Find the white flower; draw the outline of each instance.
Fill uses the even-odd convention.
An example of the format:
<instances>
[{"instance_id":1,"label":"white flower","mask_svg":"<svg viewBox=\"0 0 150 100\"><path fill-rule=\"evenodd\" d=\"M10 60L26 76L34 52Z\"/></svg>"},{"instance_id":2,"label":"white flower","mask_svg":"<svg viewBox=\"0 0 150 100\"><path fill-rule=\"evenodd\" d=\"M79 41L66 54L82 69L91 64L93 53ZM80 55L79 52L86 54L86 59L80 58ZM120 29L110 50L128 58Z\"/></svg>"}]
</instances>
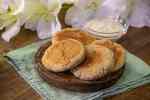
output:
<instances>
[{"instance_id":1,"label":"white flower","mask_svg":"<svg viewBox=\"0 0 150 100\"><path fill-rule=\"evenodd\" d=\"M2 34L2 38L6 41L9 42L11 38L15 36L18 32L19 33L21 26L25 25L25 28L35 31L37 31L38 35L39 38L42 39L49 37L55 32L60 30L61 28L61 26L57 17L58 14L61 8L61 4L60 0L1 0L0 3L0 28L1 30L5 28L5 32Z\"/></svg>"},{"instance_id":2,"label":"white flower","mask_svg":"<svg viewBox=\"0 0 150 100\"><path fill-rule=\"evenodd\" d=\"M61 30L61 26L57 17L57 15L59 12L61 8L61 2L58 0L26 0L26 4L25 5L26 7L23 13L25 17L24 16L25 24L25 28L33 30L36 30L38 34L38 36L41 40L42 39L49 37L54 33L57 31Z\"/></svg>"},{"instance_id":3,"label":"white flower","mask_svg":"<svg viewBox=\"0 0 150 100\"><path fill-rule=\"evenodd\" d=\"M21 28L20 23L19 14L23 11L24 7L24 0L1 0L0 3L0 30L4 29L5 27L5 32L2 33L2 37L5 41L9 42L11 38L17 34L20 30L20 26Z\"/></svg>"}]
</instances>

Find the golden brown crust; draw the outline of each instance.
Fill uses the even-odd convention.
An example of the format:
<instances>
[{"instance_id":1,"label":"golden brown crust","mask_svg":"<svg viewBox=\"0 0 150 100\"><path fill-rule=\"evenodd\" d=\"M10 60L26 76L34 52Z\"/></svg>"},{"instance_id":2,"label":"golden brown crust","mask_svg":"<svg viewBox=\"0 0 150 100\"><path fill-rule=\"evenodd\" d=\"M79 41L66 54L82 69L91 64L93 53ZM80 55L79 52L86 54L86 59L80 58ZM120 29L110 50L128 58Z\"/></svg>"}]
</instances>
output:
<instances>
[{"instance_id":1,"label":"golden brown crust","mask_svg":"<svg viewBox=\"0 0 150 100\"><path fill-rule=\"evenodd\" d=\"M60 72L65 71L71 69L72 73L78 78L82 80L96 80L103 77L109 73L114 72L122 68L125 62L125 49L120 45L116 43L106 39L98 40L87 33L77 29L73 28L67 28L59 32L58 31L52 39L52 44L45 52L45 53L42 58L42 62L45 67L49 70L50 70L54 72ZM83 63L84 58L86 58L84 62Z\"/></svg>"},{"instance_id":2,"label":"golden brown crust","mask_svg":"<svg viewBox=\"0 0 150 100\"><path fill-rule=\"evenodd\" d=\"M59 72L67 70L74 67L84 59L85 55L85 51L84 47L81 42L78 41L73 39L66 39L68 40L64 40L51 45L45 52L45 53L42 58L42 62L46 68L50 70L55 72Z\"/></svg>"},{"instance_id":3,"label":"golden brown crust","mask_svg":"<svg viewBox=\"0 0 150 100\"><path fill-rule=\"evenodd\" d=\"M54 37L52 39L52 43L56 43L56 42L70 38L75 39L81 42L85 45L92 43L95 39L96 40L95 38L89 35L89 34L78 29L72 28L65 28L67 29L63 29L62 31L56 33Z\"/></svg>"},{"instance_id":4,"label":"golden brown crust","mask_svg":"<svg viewBox=\"0 0 150 100\"><path fill-rule=\"evenodd\" d=\"M115 66L113 66L112 71L112 72L117 70L121 68L121 66L122 68L125 62L125 50L121 45L111 41L112 40L103 39L101 40L97 40L93 42L93 44L100 45L104 46L110 49L114 52Z\"/></svg>"},{"instance_id":5,"label":"golden brown crust","mask_svg":"<svg viewBox=\"0 0 150 100\"><path fill-rule=\"evenodd\" d=\"M79 66L72 70L73 74L80 79L85 80L95 80L100 78L107 74L112 66L114 66L114 61L113 56L114 56L112 51L109 49L103 46L97 45L89 45L88 47L87 45L86 52L86 60L81 64Z\"/></svg>"}]
</instances>

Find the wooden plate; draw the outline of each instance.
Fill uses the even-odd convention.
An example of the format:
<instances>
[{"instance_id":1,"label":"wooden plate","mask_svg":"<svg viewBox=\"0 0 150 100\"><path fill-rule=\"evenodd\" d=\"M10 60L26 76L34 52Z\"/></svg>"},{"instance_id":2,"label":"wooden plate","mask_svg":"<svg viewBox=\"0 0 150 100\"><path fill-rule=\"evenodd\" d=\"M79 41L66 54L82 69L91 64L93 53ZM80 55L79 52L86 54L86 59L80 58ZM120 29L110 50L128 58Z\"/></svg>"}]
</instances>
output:
<instances>
[{"instance_id":1,"label":"wooden plate","mask_svg":"<svg viewBox=\"0 0 150 100\"><path fill-rule=\"evenodd\" d=\"M112 85L119 79L123 72L124 68L123 66L120 70L119 70L115 72L111 73L110 73L106 76L98 80L91 81L87 81L81 80L72 75L68 70L68 72L56 73L50 71L45 68L41 61L41 57L42 57L45 51L51 44L51 42L49 42L47 43L40 47L40 48L36 54L35 57L35 62L37 66L37 69L41 77L47 82L51 85L56 86L56 87L65 89L75 91L86 92L90 92L97 91L101 89L106 88Z\"/></svg>"}]
</instances>

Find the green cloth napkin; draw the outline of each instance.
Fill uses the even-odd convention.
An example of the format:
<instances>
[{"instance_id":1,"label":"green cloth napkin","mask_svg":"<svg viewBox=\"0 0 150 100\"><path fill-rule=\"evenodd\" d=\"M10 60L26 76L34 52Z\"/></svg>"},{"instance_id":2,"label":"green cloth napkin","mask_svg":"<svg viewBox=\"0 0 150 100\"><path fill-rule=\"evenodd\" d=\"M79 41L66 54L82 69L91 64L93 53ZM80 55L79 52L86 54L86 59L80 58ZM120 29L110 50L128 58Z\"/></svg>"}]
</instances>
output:
<instances>
[{"instance_id":1,"label":"green cloth napkin","mask_svg":"<svg viewBox=\"0 0 150 100\"><path fill-rule=\"evenodd\" d=\"M39 43L34 43L25 47L7 53L5 57L8 58L8 62L13 65L13 66L20 75L22 77L26 80L28 84L30 84L32 88L42 96L44 100L99 100L103 98L104 97L114 95L120 93L124 91L129 90L141 85L148 83L150 83L150 66L146 64L141 60L135 56L128 52L127 53L127 58L125 70L122 76L117 83L109 88L101 90L97 92L89 93L82 93L69 91L57 88L47 84L46 82L41 79L36 69L35 68L34 60L34 56L38 49L43 43L47 42L47 39L46 41L38 42Z\"/></svg>"}]
</instances>

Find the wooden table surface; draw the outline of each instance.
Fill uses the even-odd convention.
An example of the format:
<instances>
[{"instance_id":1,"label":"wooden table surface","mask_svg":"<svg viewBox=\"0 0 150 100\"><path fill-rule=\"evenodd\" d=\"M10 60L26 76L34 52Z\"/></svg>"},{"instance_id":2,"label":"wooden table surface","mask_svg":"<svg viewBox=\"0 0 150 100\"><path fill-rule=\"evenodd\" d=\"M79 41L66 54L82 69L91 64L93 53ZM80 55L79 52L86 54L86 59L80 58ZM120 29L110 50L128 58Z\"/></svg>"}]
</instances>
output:
<instances>
[{"instance_id":1,"label":"wooden table surface","mask_svg":"<svg viewBox=\"0 0 150 100\"><path fill-rule=\"evenodd\" d=\"M42 100L42 98L25 82L16 72L12 67L12 66L7 63L1 56L0 58L0 100ZM122 38L119 42L127 49L131 52L136 55L142 59L147 63L150 65L150 28L145 28L147 27L140 29L133 28L129 28L128 34ZM38 40L36 34L33 32L26 30L22 29L19 35L12 39L10 43L7 43L0 39L0 54L19 48ZM132 90L119 94L118 95L106 98L108 100L150 100L150 84L148 84L143 86L142 86Z\"/></svg>"}]
</instances>

